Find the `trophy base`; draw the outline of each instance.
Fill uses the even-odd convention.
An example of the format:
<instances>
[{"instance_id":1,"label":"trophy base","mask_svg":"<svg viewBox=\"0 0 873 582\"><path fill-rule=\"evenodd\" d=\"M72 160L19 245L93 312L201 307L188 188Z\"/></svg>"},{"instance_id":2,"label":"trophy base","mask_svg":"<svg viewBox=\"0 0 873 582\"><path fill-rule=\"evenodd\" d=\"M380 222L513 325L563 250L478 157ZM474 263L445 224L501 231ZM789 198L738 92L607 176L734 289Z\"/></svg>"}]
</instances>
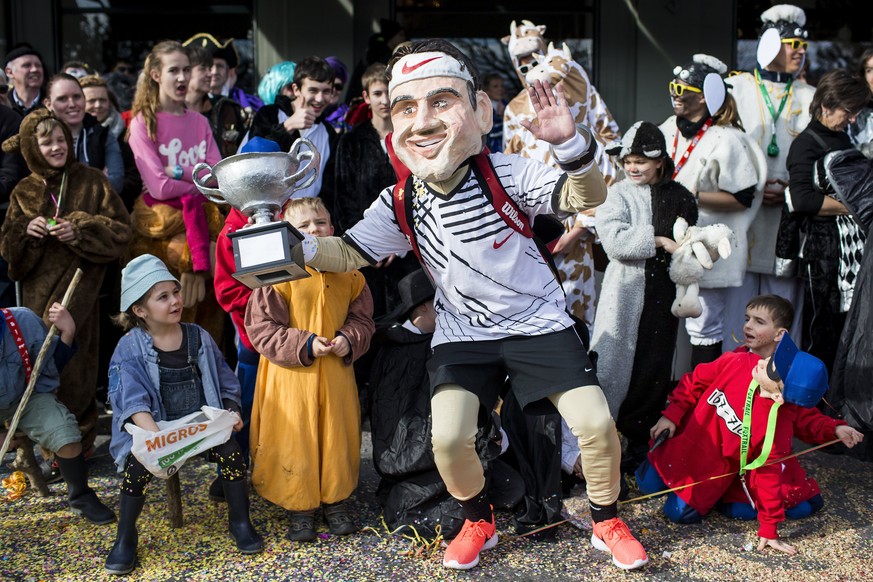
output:
<instances>
[{"instance_id":1,"label":"trophy base","mask_svg":"<svg viewBox=\"0 0 873 582\"><path fill-rule=\"evenodd\" d=\"M236 270L232 276L251 289L303 278L310 276L305 267L301 243L304 238L293 226L283 221L245 228L227 235L232 242Z\"/></svg>"}]
</instances>

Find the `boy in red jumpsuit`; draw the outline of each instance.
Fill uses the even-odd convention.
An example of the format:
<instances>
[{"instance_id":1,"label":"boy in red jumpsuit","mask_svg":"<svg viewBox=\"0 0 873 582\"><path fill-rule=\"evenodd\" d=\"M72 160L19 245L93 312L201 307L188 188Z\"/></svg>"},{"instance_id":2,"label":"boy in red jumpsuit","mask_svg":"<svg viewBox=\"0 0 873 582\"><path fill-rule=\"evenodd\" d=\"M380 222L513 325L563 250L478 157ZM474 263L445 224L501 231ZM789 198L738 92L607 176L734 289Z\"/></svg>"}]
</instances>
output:
<instances>
[{"instance_id":1,"label":"boy in red jumpsuit","mask_svg":"<svg viewBox=\"0 0 873 582\"><path fill-rule=\"evenodd\" d=\"M771 295L754 297L747 305L744 330L745 346L722 356L713 362L700 365L684 377L670 396L668 406L650 433L655 439L665 430L670 438L652 451L637 473L640 489L647 493L698 483L667 495L664 511L670 519L679 523L696 523L723 499L731 501L744 498L757 510L759 551L768 546L793 555L796 549L778 539L777 527L785 518L787 511L799 506L806 515L822 507L818 486L793 459L783 463L765 464L790 455L793 436L815 445L839 438L850 448L861 441L863 435L842 421L829 418L814 408L828 387L827 372L821 361L797 349L787 333L793 319L793 309L787 300ZM740 478L707 479L720 475L740 472ZM746 451L743 455L743 441L747 441Z\"/></svg>"}]
</instances>

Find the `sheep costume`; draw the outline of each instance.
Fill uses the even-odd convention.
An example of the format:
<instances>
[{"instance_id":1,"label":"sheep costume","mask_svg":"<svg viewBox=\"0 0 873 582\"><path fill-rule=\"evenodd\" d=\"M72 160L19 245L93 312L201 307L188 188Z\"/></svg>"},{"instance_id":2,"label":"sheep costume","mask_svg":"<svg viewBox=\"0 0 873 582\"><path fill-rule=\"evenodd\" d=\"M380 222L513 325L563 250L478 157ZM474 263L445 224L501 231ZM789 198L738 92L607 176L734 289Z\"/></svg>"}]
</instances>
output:
<instances>
[{"instance_id":1,"label":"sheep costume","mask_svg":"<svg viewBox=\"0 0 873 582\"><path fill-rule=\"evenodd\" d=\"M749 139L743 131L715 123L702 138L675 179L694 193L716 191L737 192L753 186L755 191L752 205L748 210L736 212L720 212L705 208L700 210L700 226L721 223L727 224L737 236L737 246L729 259L719 262L705 274L700 284L701 288L735 287L741 285L748 262L748 244L746 234L760 207L767 170L766 159L760 147ZM726 65L712 56L695 54L692 63L675 69L674 74L685 83L703 89L711 115L716 117L725 100L722 82L721 98L709 96L710 86L703 80L709 75L723 75L727 69ZM676 142L675 158L680 157L690 144L691 138L684 137L677 128L677 119L674 114L659 126L669 144ZM687 73L691 76L683 77Z\"/></svg>"},{"instance_id":2,"label":"sheep costume","mask_svg":"<svg viewBox=\"0 0 873 582\"><path fill-rule=\"evenodd\" d=\"M684 84L702 90L709 115L694 125L687 120L678 120L675 114L660 125L667 144L671 144L671 156L676 164L687 151L692 150L674 179L694 193L722 191L734 194L751 191L753 195L750 207L739 211L728 212L705 208L700 208L699 227L722 223L728 226L736 236L736 246L729 258L717 262L712 269L705 272L699 283L703 312L700 317L686 319L686 326L693 348L708 346L720 347L723 340L725 289L742 285L749 258L747 232L761 205L767 172L767 163L761 148L742 131L730 125L720 125L727 99L726 88L722 76L727 70L726 65L714 57L695 53L690 64L676 67L673 72L676 79ZM695 131L709 118L716 120L694 146ZM682 134L683 121L691 125L691 131Z\"/></svg>"},{"instance_id":3,"label":"sheep costume","mask_svg":"<svg viewBox=\"0 0 873 582\"><path fill-rule=\"evenodd\" d=\"M627 178L610 186L606 201L597 209L596 228L610 261L605 273L594 326L592 347L598 354L598 376L619 430L637 448L646 446L649 428L656 422L671 387L672 355L676 340L678 320L670 311L677 289L668 274L671 255L655 245L655 235L672 238L675 221L680 216L690 224L697 223L697 205L690 191L671 179L674 168L662 132L650 122L637 122L620 142L606 151L622 160L630 154L664 160L663 178L658 184L639 186Z\"/></svg>"}]
</instances>

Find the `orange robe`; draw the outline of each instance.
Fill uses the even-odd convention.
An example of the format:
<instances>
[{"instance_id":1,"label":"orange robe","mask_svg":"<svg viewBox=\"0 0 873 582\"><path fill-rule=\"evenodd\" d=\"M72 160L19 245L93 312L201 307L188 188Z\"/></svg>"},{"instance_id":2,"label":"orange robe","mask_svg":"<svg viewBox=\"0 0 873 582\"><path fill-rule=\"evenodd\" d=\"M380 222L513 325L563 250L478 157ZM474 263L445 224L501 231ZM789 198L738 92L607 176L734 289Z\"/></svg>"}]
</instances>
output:
<instances>
[{"instance_id":1,"label":"orange robe","mask_svg":"<svg viewBox=\"0 0 873 582\"><path fill-rule=\"evenodd\" d=\"M258 289L252 293L246 313L246 329L254 347L261 355L258 371L250 430L253 486L262 497L288 510L303 511L315 509L323 503L336 503L349 497L357 486L360 460L360 409L352 362L366 352L375 327L372 318L372 298L361 273L323 273L307 268L312 277ZM344 358L331 354L312 360L307 355L307 341L311 335L333 338L339 333L345 335L351 343L351 352Z\"/></svg>"}]
</instances>

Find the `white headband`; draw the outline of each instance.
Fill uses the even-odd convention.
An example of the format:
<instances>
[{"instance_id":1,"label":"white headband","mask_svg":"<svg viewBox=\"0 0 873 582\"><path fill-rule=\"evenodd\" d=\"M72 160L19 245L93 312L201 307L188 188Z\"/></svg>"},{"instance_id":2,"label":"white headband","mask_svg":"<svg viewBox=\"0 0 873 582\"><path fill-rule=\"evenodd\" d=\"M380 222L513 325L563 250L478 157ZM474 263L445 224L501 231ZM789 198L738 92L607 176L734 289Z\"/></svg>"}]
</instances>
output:
<instances>
[{"instance_id":1,"label":"white headband","mask_svg":"<svg viewBox=\"0 0 873 582\"><path fill-rule=\"evenodd\" d=\"M445 53L439 52L424 52L411 54L403 57L394 65L389 86L389 96L394 88L404 83L415 80L434 77L455 77L472 83L472 75L461 62Z\"/></svg>"}]
</instances>

